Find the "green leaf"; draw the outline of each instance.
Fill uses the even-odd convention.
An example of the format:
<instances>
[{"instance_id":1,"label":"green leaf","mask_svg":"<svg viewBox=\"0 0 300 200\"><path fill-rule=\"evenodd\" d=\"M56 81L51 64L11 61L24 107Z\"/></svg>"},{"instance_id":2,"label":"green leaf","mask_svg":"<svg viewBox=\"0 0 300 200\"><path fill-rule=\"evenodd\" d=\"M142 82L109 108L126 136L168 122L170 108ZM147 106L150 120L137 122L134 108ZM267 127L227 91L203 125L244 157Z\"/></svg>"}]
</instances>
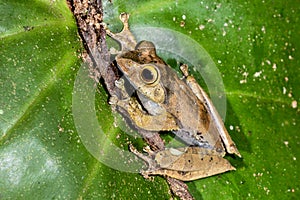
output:
<instances>
[{"instance_id":1,"label":"green leaf","mask_svg":"<svg viewBox=\"0 0 300 200\"><path fill-rule=\"evenodd\" d=\"M205 1L152 1L121 1L105 2L105 20L114 32L118 32L122 27L118 17L119 13L125 11L131 14L130 23L132 27L152 27L165 28L182 33L200 44L211 56L222 76L227 100L226 117L225 124L244 158L226 157L238 170L187 183L195 199L295 199L300 195L299 170L299 137L300 123L299 108L294 104L300 101L300 92L298 85L300 78L298 71L300 52L299 6L297 1L227 1L221 0L217 2ZM163 178L155 176L154 181L145 180L140 174L119 171L102 164L84 146L76 122L72 105L74 88L82 62L79 56L82 46L78 36L76 24L69 9L64 1L12 1L0 0L1 17L0 22L0 93L0 199L7 199L158 199L170 199L168 187ZM126 149L129 139L139 143L141 139L134 140L132 136L114 126L114 117L107 102L108 97L103 87L99 86L95 96L96 114L101 127L115 146ZM104 149L111 150L114 146L107 145ZM201 84L204 77L198 76Z\"/></svg>"}]
</instances>

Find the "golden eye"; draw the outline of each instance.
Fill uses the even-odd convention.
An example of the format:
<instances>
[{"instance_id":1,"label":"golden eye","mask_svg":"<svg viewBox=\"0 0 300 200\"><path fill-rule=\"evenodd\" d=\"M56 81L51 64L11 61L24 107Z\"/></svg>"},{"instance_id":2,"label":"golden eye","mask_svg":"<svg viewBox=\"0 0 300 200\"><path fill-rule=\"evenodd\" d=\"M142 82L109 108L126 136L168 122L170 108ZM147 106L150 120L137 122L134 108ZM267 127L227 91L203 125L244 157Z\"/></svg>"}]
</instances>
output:
<instances>
[{"instance_id":1,"label":"golden eye","mask_svg":"<svg viewBox=\"0 0 300 200\"><path fill-rule=\"evenodd\" d=\"M147 84L154 84L158 82L160 77L160 75L158 71L155 66L149 65L147 65L143 67L140 74L142 80Z\"/></svg>"}]
</instances>

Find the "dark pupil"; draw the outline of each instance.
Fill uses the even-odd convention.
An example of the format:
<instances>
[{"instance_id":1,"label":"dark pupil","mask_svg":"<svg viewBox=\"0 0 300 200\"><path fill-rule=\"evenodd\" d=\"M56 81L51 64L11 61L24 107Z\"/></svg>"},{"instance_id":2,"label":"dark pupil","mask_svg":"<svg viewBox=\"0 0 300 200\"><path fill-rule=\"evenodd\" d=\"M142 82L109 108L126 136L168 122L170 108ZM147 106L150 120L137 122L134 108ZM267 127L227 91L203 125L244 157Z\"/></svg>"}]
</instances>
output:
<instances>
[{"instance_id":1,"label":"dark pupil","mask_svg":"<svg viewBox=\"0 0 300 200\"><path fill-rule=\"evenodd\" d=\"M148 81L152 81L154 76L153 75L151 71L147 69L144 69L142 72L142 76L144 80Z\"/></svg>"}]
</instances>

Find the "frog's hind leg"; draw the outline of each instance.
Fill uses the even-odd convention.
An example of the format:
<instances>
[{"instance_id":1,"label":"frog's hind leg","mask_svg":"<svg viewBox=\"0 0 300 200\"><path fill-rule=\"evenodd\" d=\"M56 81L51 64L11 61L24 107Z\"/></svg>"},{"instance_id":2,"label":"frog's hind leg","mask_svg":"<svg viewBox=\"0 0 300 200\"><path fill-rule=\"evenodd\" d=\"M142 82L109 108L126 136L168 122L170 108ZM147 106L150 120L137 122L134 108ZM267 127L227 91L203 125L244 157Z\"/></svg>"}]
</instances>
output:
<instances>
[{"instance_id":1,"label":"frog's hind leg","mask_svg":"<svg viewBox=\"0 0 300 200\"><path fill-rule=\"evenodd\" d=\"M217 111L212 102L206 93L197 82L194 77L190 76L188 73L188 66L184 64L180 68L186 78L186 82L193 92L197 97L203 103L210 115L212 119L212 123L214 123L211 127L217 130L218 133L222 139L228 153L232 154L236 154L237 156L241 157L241 155L238 150L235 144L232 140L224 125L224 124L220 116Z\"/></svg>"}]
</instances>

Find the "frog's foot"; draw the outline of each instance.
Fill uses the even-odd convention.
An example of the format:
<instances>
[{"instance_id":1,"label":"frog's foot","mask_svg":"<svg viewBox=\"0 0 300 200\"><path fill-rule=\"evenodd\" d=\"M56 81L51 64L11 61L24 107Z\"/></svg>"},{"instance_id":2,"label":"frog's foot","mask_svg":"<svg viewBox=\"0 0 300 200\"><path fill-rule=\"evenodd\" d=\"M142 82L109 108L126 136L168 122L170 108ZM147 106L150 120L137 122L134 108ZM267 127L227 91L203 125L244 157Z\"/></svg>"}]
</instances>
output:
<instances>
[{"instance_id":1,"label":"frog's foot","mask_svg":"<svg viewBox=\"0 0 300 200\"><path fill-rule=\"evenodd\" d=\"M126 13L124 12L120 14L119 18L122 22L124 27L123 26L123 30L129 30L129 22L128 24L129 16L130 16L129 13Z\"/></svg>"},{"instance_id":2,"label":"frog's foot","mask_svg":"<svg viewBox=\"0 0 300 200\"><path fill-rule=\"evenodd\" d=\"M127 100L130 98L129 94L127 92L125 87L125 83L124 79L121 78L121 79L115 81L115 86L119 89L120 89L122 97L122 99Z\"/></svg>"},{"instance_id":3,"label":"frog's foot","mask_svg":"<svg viewBox=\"0 0 300 200\"><path fill-rule=\"evenodd\" d=\"M148 169L146 170L141 171L141 173L145 178L149 178L148 174L150 174L146 172L152 171L156 169L157 169L157 164L154 158L155 154L156 153L152 151L149 146L143 149L145 151L149 154L147 155L146 155L140 152L131 144L129 144L129 150L133 153L138 157L146 162L148 166Z\"/></svg>"},{"instance_id":4,"label":"frog's foot","mask_svg":"<svg viewBox=\"0 0 300 200\"><path fill-rule=\"evenodd\" d=\"M122 90L125 90L124 81L124 79L119 79L115 81L115 86Z\"/></svg>"},{"instance_id":5,"label":"frog's foot","mask_svg":"<svg viewBox=\"0 0 300 200\"><path fill-rule=\"evenodd\" d=\"M117 107L121 108L128 112L128 110L132 109L131 108L130 101L130 99L119 99L119 97L115 95L112 95L109 99L108 103L111 105L113 110L116 110Z\"/></svg>"},{"instance_id":6,"label":"frog's foot","mask_svg":"<svg viewBox=\"0 0 300 200\"><path fill-rule=\"evenodd\" d=\"M183 73L184 77L188 77L189 76L188 69L188 65L186 64L182 64L180 67L181 72Z\"/></svg>"},{"instance_id":7,"label":"frog's foot","mask_svg":"<svg viewBox=\"0 0 300 200\"><path fill-rule=\"evenodd\" d=\"M150 176L151 174L151 170L150 172L146 171L140 171L140 174L146 179L151 180L149 181L154 181L154 176Z\"/></svg>"},{"instance_id":8,"label":"frog's foot","mask_svg":"<svg viewBox=\"0 0 300 200\"><path fill-rule=\"evenodd\" d=\"M147 146L143 148L143 151L147 153L148 153L148 155L152 157L153 158L154 158L157 152L150 150L152 149L148 146Z\"/></svg>"},{"instance_id":9,"label":"frog's foot","mask_svg":"<svg viewBox=\"0 0 300 200\"><path fill-rule=\"evenodd\" d=\"M115 95L114 95L110 97L108 103L111 105L117 105L119 101L119 98Z\"/></svg>"},{"instance_id":10,"label":"frog's foot","mask_svg":"<svg viewBox=\"0 0 300 200\"><path fill-rule=\"evenodd\" d=\"M119 19L120 19L123 25L123 30L121 32L125 30L126 32L126 30L129 31L129 22L128 24L129 16L131 16L127 13L124 12L119 15ZM103 26L106 31L107 35L108 35L113 38L115 39L116 35L120 33L116 33L116 34L110 31L106 23L102 23Z\"/></svg>"},{"instance_id":11,"label":"frog's foot","mask_svg":"<svg viewBox=\"0 0 300 200\"><path fill-rule=\"evenodd\" d=\"M107 36L108 35L115 40L120 43L121 47L121 52L131 51L134 50L137 43L134 36L130 30L129 31L129 26L128 22L129 18L129 14L127 13L121 13L119 17L123 24L123 28L121 32L117 33L113 33L109 30L107 26L105 28Z\"/></svg>"},{"instance_id":12,"label":"frog's foot","mask_svg":"<svg viewBox=\"0 0 300 200\"><path fill-rule=\"evenodd\" d=\"M115 81L115 86L120 89L121 93L121 97L120 99L117 95L113 95L109 98L109 102L108 103L113 106L117 106L117 105L122 107L126 107L126 104L128 104L129 98L128 94L127 94L124 84L124 80L122 79L120 79ZM125 103L126 102L128 103Z\"/></svg>"}]
</instances>

